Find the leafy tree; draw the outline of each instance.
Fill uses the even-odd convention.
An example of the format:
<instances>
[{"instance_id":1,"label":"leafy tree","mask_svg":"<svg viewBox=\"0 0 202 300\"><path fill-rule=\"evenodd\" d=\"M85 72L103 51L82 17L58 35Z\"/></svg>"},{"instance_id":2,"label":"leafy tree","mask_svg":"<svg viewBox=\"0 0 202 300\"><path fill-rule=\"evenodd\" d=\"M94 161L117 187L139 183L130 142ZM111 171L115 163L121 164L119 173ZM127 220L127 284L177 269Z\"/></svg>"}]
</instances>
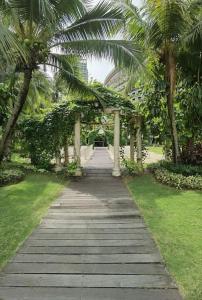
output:
<instances>
[{"instance_id":1,"label":"leafy tree","mask_svg":"<svg viewBox=\"0 0 202 300\"><path fill-rule=\"evenodd\" d=\"M175 0L147 0L140 11L130 3L128 5L128 11L127 15L128 19L128 27L134 40L140 40L145 49L151 49L154 53L164 65L165 71L166 92L168 113L170 124L170 128L172 136L173 152L173 158L176 163L180 158L179 145L176 124L176 119L174 109L174 99L176 91L176 84L178 55L180 51L184 46L185 42L190 44L201 39L201 20L198 16L200 15L201 1Z\"/></svg>"},{"instance_id":2,"label":"leafy tree","mask_svg":"<svg viewBox=\"0 0 202 300\"><path fill-rule=\"evenodd\" d=\"M3 54L6 60L11 60L16 66L16 70L23 73L23 81L18 98L15 102L14 108L6 126L0 145L0 163L3 157L19 116L25 104L29 90L30 84L34 71L39 69L43 65L47 65L60 73L61 78L65 79L71 90L87 93L92 92L79 78L77 73L78 57L85 57L92 56L109 58L114 61L116 65L130 67L133 63L137 61L140 54L131 42L111 39L111 32L118 32L123 23L122 12L120 8L112 8L109 2L105 3L101 2L97 6L92 8L92 4L89 0L88 3L78 0L34 0L14 0L10 1L6 0L0 1L0 35L0 50Z\"/></svg>"}]
</instances>

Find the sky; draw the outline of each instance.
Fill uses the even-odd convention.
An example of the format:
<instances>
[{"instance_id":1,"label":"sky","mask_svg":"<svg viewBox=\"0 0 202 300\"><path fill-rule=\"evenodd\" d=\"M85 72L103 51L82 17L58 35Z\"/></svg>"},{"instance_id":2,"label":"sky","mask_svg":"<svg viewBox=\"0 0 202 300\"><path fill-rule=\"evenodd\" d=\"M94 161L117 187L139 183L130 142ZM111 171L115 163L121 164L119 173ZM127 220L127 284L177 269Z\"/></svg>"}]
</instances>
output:
<instances>
[{"instance_id":1,"label":"sky","mask_svg":"<svg viewBox=\"0 0 202 300\"><path fill-rule=\"evenodd\" d=\"M89 75L89 79L91 79L91 78L101 82L105 82L104 81L106 77L111 71L114 67L113 63L107 60L101 59L103 60L93 58L92 59L88 59L87 63ZM142 1L143 0L133 0L133 2L136 6L140 6ZM94 0L95 2L95 3L100 1Z\"/></svg>"}]
</instances>

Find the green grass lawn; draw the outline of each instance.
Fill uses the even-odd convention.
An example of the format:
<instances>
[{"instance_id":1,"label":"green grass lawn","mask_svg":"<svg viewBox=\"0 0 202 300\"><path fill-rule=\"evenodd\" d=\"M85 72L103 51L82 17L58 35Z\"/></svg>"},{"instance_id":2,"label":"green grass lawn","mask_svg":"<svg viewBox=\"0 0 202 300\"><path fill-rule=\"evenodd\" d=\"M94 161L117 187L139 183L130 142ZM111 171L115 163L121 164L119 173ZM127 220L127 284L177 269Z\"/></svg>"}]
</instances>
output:
<instances>
[{"instance_id":1,"label":"green grass lawn","mask_svg":"<svg viewBox=\"0 0 202 300\"><path fill-rule=\"evenodd\" d=\"M150 146L152 147L147 147L147 150L150 152L154 152L152 153L163 155L163 147L161 146Z\"/></svg>"},{"instance_id":2,"label":"green grass lawn","mask_svg":"<svg viewBox=\"0 0 202 300\"><path fill-rule=\"evenodd\" d=\"M179 286L182 293L187 300L202 300L202 192L196 191L180 191L160 184L156 182L151 175L146 175L128 181L128 185L143 215L148 226L151 230L165 260L169 271L173 275Z\"/></svg>"},{"instance_id":3,"label":"green grass lawn","mask_svg":"<svg viewBox=\"0 0 202 300\"><path fill-rule=\"evenodd\" d=\"M0 268L3 267L8 260L15 252L18 247L31 232L36 225L39 224L40 220L47 210L50 204L56 197L63 188L64 184L53 176L43 175L35 175L30 175L21 183L0 188Z\"/></svg>"}]
</instances>

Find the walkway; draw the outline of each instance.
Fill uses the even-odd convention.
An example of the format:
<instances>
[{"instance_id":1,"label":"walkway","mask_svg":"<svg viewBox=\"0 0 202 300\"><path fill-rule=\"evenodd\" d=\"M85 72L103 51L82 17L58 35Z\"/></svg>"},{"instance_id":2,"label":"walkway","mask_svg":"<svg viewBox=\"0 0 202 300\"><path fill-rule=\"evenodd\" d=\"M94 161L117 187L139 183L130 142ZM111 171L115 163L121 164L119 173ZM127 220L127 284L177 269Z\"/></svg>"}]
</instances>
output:
<instances>
[{"instance_id":1,"label":"walkway","mask_svg":"<svg viewBox=\"0 0 202 300\"><path fill-rule=\"evenodd\" d=\"M127 190L121 180L110 176L98 176L96 177L87 177L71 183L70 188L66 188L63 193L51 207L40 225L27 240L12 261L0 276L0 300L111 300L177 300L181 299L176 288L165 269L157 249L142 219ZM92 174L98 167L110 171L111 163L107 150L95 150L94 155L87 166L87 174Z\"/></svg>"}]
</instances>

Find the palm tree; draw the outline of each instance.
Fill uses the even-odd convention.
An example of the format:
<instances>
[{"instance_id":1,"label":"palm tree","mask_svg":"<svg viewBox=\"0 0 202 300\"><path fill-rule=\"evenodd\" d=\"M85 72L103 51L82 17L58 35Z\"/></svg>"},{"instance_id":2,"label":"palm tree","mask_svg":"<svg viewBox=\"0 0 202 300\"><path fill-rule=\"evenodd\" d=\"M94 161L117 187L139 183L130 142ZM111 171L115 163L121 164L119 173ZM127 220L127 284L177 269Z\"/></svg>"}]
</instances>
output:
<instances>
[{"instance_id":1,"label":"palm tree","mask_svg":"<svg viewBox=\"0 0 202 300\"><path fill-rule=\"evenodd\" d=\"M167 105L170 124L170 130L172 138L173 152L173 160L177 163L180 159L180 154L174 107L174 100L176 87L177 65L177 61L179 52L188 37L189 37L189 41L197 35L196 32L200 32L199 28L201 28L201 21L197 23L197 27L194 21L197 10L200 11L201 0L197 1L181 0L146 0L140 12L130 1L126 1L127 10L128 26L130 32L134 40L138 40L143 44L145 49L151 49L158 57L165 67L165 73Z\"/></svg>"},{"instance_id":2,"label":"palm tree","mask_svg":"<svg viewBox=\"0 0 202 300\"><path fill-rule=\"evenodd\" d=\"M18 99L15 103L13 111L5 129L0 145L0 162L2 161L8 142L12 135L17 121L26 101L32 76L34 71L40 69L40 66L45 65L49 66L59 71L62 78L66 80L71 90L86 93L91 91L82 80L79 79L76 64L78 67L78 57L82 58L92 56L108 58L114 61L115 65L130 67L135 62L137 62L141 54L139 50L135 48L132 42L112 38L111 32L115 33L119 31L123 23L122 12L120 8L111 8L110 2L102 2L93 8L92 1L70 0L2 0L0 3L0 50L4 55L6 60L15 64L15 71L23 73L23 80Z\"/></svg>"}]
</instances>

